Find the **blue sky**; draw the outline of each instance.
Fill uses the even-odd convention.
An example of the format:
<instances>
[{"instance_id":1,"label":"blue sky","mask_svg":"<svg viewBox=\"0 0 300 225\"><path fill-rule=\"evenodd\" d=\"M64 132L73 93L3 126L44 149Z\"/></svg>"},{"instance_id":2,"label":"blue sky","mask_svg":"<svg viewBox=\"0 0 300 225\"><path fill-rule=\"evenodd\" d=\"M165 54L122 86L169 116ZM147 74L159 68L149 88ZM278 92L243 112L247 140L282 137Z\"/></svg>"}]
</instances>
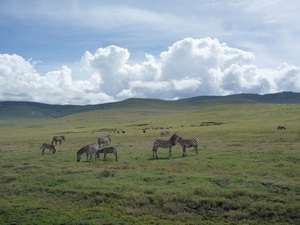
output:
<instances>
[{"instance_id":1,"label":"blue sky","mask_svg":"<svg viewBox=\"0 0 300 225\"><path fill-rule=\"evenodd\" d=\"M224 95L242 93L256 93L261 94L288 91L300 92L299 51L300 29L298 25L300 1L268 1L264 0L242 1L203 0L169 1L165 0L143 1L134 0L122 1L82 1L76 0L54 1L45 1L0 0L0 101L32 101L53 104L95 104L118 101L129 98L143 98L176 99L204 95Z\"/></svg>"}]
</instances>

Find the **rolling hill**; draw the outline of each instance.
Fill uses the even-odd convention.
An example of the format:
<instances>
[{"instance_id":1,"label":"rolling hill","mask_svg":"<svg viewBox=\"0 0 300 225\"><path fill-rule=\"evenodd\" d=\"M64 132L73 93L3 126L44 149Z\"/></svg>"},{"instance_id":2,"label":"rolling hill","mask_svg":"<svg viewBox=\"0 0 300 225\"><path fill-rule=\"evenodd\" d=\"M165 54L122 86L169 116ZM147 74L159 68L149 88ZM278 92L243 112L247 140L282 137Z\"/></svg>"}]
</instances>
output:
<instances>
[{"instance_id":1,"label":"rolling hill","mask_svg":"<svg viewBox=\"0 0 300 225\"><path fill-rule=\"evenodd\" d=\"M9 120L10 122L35 121L56 118L62 117L78 113L96 110L109 109L126 110L128 111L138 109L147 113L157 113L161 114L168 113L177 113L202 109L225 104L267 104L265 103L274 104L300 104L300 93L290 92L280 92L280 93L260 95L258 94L239 94L224 96L201 96L171 101L154 99L149 99L133 98L118 102L93 105L77 106L79 105L53 105L31 102L22 102L6 101L0 102L0 121Z\"/></svg>"}]
</instances>

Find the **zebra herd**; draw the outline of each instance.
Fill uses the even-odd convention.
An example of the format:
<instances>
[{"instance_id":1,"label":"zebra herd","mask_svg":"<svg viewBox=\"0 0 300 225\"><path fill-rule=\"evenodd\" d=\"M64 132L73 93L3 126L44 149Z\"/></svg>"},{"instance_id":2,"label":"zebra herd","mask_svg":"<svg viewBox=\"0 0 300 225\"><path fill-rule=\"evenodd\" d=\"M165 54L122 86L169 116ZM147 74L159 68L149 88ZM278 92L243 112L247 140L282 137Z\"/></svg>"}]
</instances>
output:
<instances>
[{"instance_id":1,"label":"zebra herd","mask_svg":"<svg viewBox=\"0 0 300 225\"><path fill-rule=\"evenodd\" d=\"M81 158L81 156L85 153L87 157L87 161L91 161L93 160L93 156L91 155L95 154L95 162L97 158L100 158L100 154L103 153L104 155L104 160L106 160L106 155L109 154L113 153L115 155L116 159L118 162L117 149L115 146L111 146L107 147L109 141L111 141L111 139L110 135L105 136L107 137L99 137L97 143L92 143L88 145L81 148L77 153L77 162L80 162ZM101 148L102 143L104 148L103 148L99 150L99 146Z\"/></svg>"},{"instance_id":2,"label":"zebra herd","mask_svg":"<svg viewBox=\"0 0 300 225\"><path fill-rule=\"evenodd\" d=\"M56 145L58 141L61 145L62 144L62 140L65 141L65 136L61 135L62 136L54 136L52 139L52 140L51 144L43 143L41 147L39 148L42 149L42 153L44 156L44 153L45 149L49 149L49 154L50 152L51 151L54 155L56 151L54 144L53 146L54 141Z\"/></svg>"},{"instance_id":3,"label":"zebra herd","mask_svg":"<svg viewBox=\"0 0 300 225\"><path fill-rule=\"evenodd\" d=\"M104 155L104 160L106 160L106 155L112 153L116 156L116 161L118 161L117 152L117 148L113 146L111 146L107 147L109 141L111 141L110 135L105 136L107 137L99 137L97 143L93 143L83 147L77 151L77 161L78 163L81 159L81 155L85 153L87 157L87 161L91 161L93 159L92 155L95 154L95 161L97 156L99 159L102 152ZM65 141L65 136L61 135L63 136L54 136L52 140L51 144L45 143L44 142L40 148L41 150L42 148L42 155L44 155L44 153L45 149L49 149L49 154L51 151L54 155L56 153L56 149L54 145L52 144L57 144L59 141L60 145L62 144L62 140ZM102 143L104 148L99 149L99 147L101 148Z\"/></svg>"},{"instance_id":4,"label":"zebra herd","mask_svg":"<svg viewBox=\"0 0 300 225\"><path fill-rule=\"evenodd\" d=\"M95 154L95 159L100 158L100 154L104 154L104 160L106 160L106 154L115 154L115 160L118 161L118 152L116 146L108 146L108 142L112 140L109 134L108 136L98 138L98 142L91 143L81 148L77 151L77 162L80 162L82 155L86 153L87 161L93 161L93 154ZM172 147L178 143L181 145L183 153L181 157L186 157L186 148L194 147L197 155L198 155L198 140L194 138L188 139L184 139L176 133L171 136L169 140L165 140L157 139L154 141L152 150L153 154L153 158L158 158L157 152L158 148L169 148L169 157L173 156L172 155ZM62 140L65 141L65 136L54 136L52 140L51 144L43 143L40 149L42 149L43 156L45 149L49 149L50 154L50 150L55 155L56 149L53 143L57 144L57 142L62 143ZM161 136L165 136L169 134L168 130L161 132ZM102 147L102 149L98 149Z\"/></svg>"}]
</instances>

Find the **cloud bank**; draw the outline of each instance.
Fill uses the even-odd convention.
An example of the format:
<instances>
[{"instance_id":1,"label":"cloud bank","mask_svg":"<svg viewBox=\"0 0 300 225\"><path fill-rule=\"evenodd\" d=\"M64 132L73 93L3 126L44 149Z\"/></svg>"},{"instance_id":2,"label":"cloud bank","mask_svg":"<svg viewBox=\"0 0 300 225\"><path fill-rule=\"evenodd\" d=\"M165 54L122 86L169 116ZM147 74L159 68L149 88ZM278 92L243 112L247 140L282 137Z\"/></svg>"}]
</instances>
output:
<instances>
[{"instance_id":1,"label":"cloud bank","mask_svg":"<svg viewBox=\"0 0 300 225\"><path fill-rule=\"evenodd\" d=\"M70 68L64 65L57 70L40 75L35 68L37 62L18 55L0 54L0 101L29 101L53 104L73 104L78 105L97 104L118 101L130 98L179 99L204 95L224 95L242 93L256 93L261 94L285 91L300 92L300 73L298 67L284 63L275 68L258 68L255 64L255 57L253 53L230 47L225 43L221 43L218 39L206 38L195 39L190 37L176 42L156 58L150 54L145 54L145 59L136 64L129 64L130 52L126 49L119 46L111 45L104 48L99 48L93 53L86 51L80 59L78 71L74 71ZM83 74L76 80L72 77L72 73Z\"/></svg>"}]
</instances>

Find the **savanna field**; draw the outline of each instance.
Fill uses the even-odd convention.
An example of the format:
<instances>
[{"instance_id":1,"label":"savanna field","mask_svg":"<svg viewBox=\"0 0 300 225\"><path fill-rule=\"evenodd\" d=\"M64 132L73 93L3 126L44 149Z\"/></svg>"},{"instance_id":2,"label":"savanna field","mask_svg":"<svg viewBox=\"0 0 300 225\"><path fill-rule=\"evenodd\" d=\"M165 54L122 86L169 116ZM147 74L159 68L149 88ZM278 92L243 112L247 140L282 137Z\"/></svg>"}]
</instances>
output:
<instances>
[{"instance_id":1,"label":"savanna field","mask_svg":"<svg viewBox=\"0 0 300 225\"><path fill-rule=\"evenodd\" d=\"M0 224L244 224L300 224L300 104L232 104L185 112L179 111L168 112L163 109L149 110L133 109L105 109L75 114L64 117L45 120L16 122L9 120L0 120L0 172L1 176L0 199ZM81 147L97 141L98 137L111 135L109 145L118 147L118 163L113 154L107 155L107 160L103 162L103 154L97 161L87 162L85 154L78 163L75 155ZM158 148L158 159L152 159L152 147L155 139L169 139L174 132L184 138L197 138L199 143L199 154L192 148L187 148L187 157L182 157L182 150L180 144L174 145L172 157L168 158L168 149ZM40 147L44 142L51 143L53 135L64 135L67 139L57 146L55 155L46 150L43 156ZM161 137L160 132L168 129L170 136ZM278 125L286 126L286 130L277 130Z\"/></svg>"}]
</instances>

